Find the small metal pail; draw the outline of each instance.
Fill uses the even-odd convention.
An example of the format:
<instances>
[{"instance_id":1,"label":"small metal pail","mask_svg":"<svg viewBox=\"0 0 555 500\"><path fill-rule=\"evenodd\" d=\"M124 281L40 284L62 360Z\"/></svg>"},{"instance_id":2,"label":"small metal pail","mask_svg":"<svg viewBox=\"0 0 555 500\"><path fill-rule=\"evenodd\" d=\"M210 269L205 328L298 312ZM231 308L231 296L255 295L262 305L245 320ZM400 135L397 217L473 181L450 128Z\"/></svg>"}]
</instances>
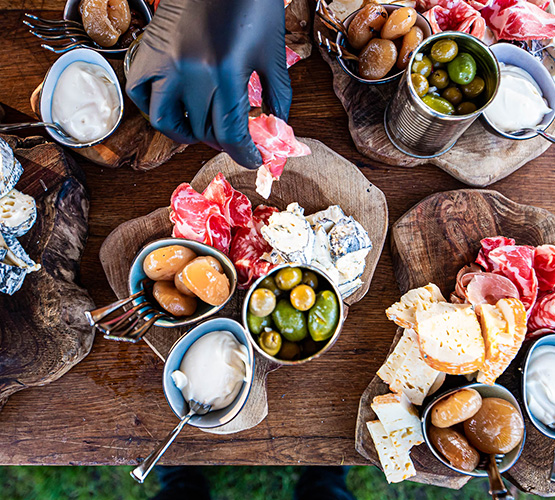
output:
<instances>
[{"instance_id":1,"label":"small metal pail","mask_svg":"<svg viewBox=\"0 0 555 500\"><path fill-rule=\"evenodd\" d=\"M414 51L396 93L386 109L384 117L384 126L389 139L396 148L408 155L419 158L430 158L442 155L450 149L470 125L476 120L495 97L499 85L500 75L499 65L495 56L485 44L475 37L466 33L446 31L429 37ZM477 62L478 74L482 76L485 82L483 105L473 113L466 115L447 115L436 112L426 105L416 93L410 78L410 70L418 53L428 52L436 41L447 38L453 40L459 45L459 53L466 52L472 55Z\"/></svg>"}]
</instances>

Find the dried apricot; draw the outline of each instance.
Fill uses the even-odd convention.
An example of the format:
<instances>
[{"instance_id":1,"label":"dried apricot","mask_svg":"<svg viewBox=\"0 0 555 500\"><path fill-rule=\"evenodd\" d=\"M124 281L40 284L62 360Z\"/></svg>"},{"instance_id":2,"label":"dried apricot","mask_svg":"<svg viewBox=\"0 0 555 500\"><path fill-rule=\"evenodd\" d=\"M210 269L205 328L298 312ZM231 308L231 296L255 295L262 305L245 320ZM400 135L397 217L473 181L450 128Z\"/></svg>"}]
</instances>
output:
<instances>
[{"instance_id":1,"label":"dried apricot","mask_svg":"<svg viewBox=\"0 0 555 500\"><path fill-rule=\"evenodd\" d=\"M430 440L432 444L445 458L455 468L470 472L474 470L478 465L480 458L478 451L471 446L464 435L451 428L440 428L430 425L429 432Z\"/></svg>"},{"instance_id":2,"label":"dried apricot","mask_svg":"<svg viewBox=\"0 0 555 500\"><path fill-rule=\"evenodd\" d=\"M179 292L172 282L168 281L158 281L154 284L153 295L162 308L169 312L172 315L176 317L190 316L195 312L197 305L197 299L193 297L187 297Z\"/></svg>"},{"instance_id":3,"label":"dried apricot","mask_svg":"<svg viewBox=\"0 0 555 500\"><path fill-rule=\"evenodd\" d=\"M381 31L381 38L393 40L406 35L414 25L417 19L417 13L415 9L410 7L403 7L393 11L389 16L387 20L384 24Z\"/></svg>"},{"instance_id":4,"label":"dried apricot","mask_svg":"<svg viewBox=\"0 0 555 500\"><path fill-rule=\"evenodd\" d=\"M388 18L387 12L382 5L372 2L363 7L355 16L349 25L347 34L349 43L355 49L359 50L366 46L370 39L378 35L380 30Z\"/></svg>"},{"instance_id":5,"label":"dried apricot","mask_svg":"<svg viewBox=\"0 0 555 500\"><path fill-rule=\"evenodd\" d=\"M173 280L176 273L182 269L186 264L194 259L197 255L190 249L180 245L171 245L166 247L158 248L147 255L143 263L143 269L148 278L154 280Z\"/></svg>"},{"instance_id":6,"label":"dried apricot","mask_svg":"<svg viewBox=\"0 0 555 500\"><path fill-rule=\"evenodd\" d=\"M408 64L409 60L417 46L423 41L424 35L422 30L417 26L413 26L406 35L404 35L401 48L399 51L396 67L402 70L406 68Z\"/></svg>"},{"instance_id":7,"label":"dried apricot","mask_svg":"<svg viewBox=\"0 0 555 500\"><path fill-rule=\"evenodd\" d=\"M359 57L359 75L365 79L374 80L380 79L386 76L395 64L397 57L397 50L394 43L390 40L378 39L372 39L363 50Z\"/></svg>"},{"instance_id":8,"label":"dried apricot","mask_svg":"<svg viewBox=\"0 0 555 500\"><path fill-rule=\"evenodd\" d=\"M442 399L434 405L431 411L431 421L434 426L442 428L446 428L464 421L470 418L476 414L482 405L482 399L479 393L473 389L462 389Z\"/></svg>"},{"instance_id":9,"label":"dried apricot","mask_svg":"<svg viewBox=\"0 0 555 500\"><path fill-rule=\"evenodd\" d=\"M223 273L218 272L206 258L201 257L193 260L186 265L181 273L183 282L188 289L192 291L195 295L208 304L218 306L224 303L228 298L230 294L230 284L227 276Z\"/></svg>"},{"instance_id":10,"label":"dried apricot","mask_svg":"<svg viewBox=\"0 0 555 500\"><path fill-rule=\"evenodd\" d=\"M131 21L131 13L127 0L82 0L79 6L79 11L81 15L84 29L91 38L99 45L103 47L111 47L116 44L120 36L129 28Z\"/></svg>"}]
</instances>

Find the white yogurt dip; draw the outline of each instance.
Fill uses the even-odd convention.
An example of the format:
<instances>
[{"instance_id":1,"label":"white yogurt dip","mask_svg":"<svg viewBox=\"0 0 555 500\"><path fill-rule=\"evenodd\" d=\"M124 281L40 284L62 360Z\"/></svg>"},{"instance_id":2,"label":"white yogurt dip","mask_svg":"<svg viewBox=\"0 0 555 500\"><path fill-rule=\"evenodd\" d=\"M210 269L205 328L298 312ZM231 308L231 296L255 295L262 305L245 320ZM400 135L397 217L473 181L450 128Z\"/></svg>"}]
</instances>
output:
<instances>
[{"instance_id":1,"label":"white yogurt dip","mask_svg":"<svg viewBox=\"0 0 555 500\"><path fill-rule=\"evenodd\" d=\"M120 104L116 84L105 69L98 65L81 61L77 61L69 65L61 74L56 84L53 94L51 112L53 121L61 126L72 137L83 143L91 142L99 139L111 131L116 124L120 114Z\"/></svg>"},{"instance_id":2,"label":"white yogurt dip","mask_svg":"<svg viewBox=\"0 0 555 500\"><path fill-rule=\"evenodd\" d=\"M541 123L545 114L551 112L543 97L540 87L529 73L517 66L500 63L500 81L497 95L484 112L489 121L498 129L507 133L515 132L524 128L533 128Z\"/></svg>"},{"instance_id":3,"label":"white yogurt dip","mask_svg":"<svg viewBox=\"0 0 555 500\"><path fill-rule=\"evenodd\" d=\"M536 348L531 355L529 362L526 381L527 399L527 403L531 414L544 424L550 427L555 427L555 346L551 345L543 345Z\"/></svg>"},{"instance_id":4,"label":"white yogurt dip","mask_svg":"<svg viewBox=\"0 0 555 500\"><path fill-rule=\"evenodd\" d=\"M176 386L181 390L186 401L193 399L199 403L211 405L211 410L217 410L222 409L230 405L238 395L245 380L248 366L248 351L246 347L238 342L234 335L227 331L215 331L198 338L187 351L180 365L180 369L173 372L171 376Z\"/></svg>"}]
</instances>

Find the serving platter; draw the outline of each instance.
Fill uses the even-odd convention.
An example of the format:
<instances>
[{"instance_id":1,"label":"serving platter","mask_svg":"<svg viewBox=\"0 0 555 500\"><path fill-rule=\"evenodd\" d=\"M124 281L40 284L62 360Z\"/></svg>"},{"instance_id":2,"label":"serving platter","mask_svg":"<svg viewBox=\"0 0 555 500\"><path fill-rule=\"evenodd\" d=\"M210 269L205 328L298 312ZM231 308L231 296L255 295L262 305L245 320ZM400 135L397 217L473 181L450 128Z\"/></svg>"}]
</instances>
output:
<instances>
[{"instance_id":1,"label":"serving platter","mask_svg":"<svg viewBox=\"0 0 555 500\"><path fill-rule=\"evenodd\" d=\"M348 116L350 133L357 150L366 157L392 166L411 167L430 163L440 168L458 180L470 186L485 187L509 175L530 161L544 153L551 144L541 137L520 141L507 139L493 134L484 125L480 119L476 120L457 142L451 150L439 157L428 159L414 158L403 153L393 146L386 134L383 123L385 109L397 89L398 81L377 85L368 85L355 81L344 72L334 57L329 54L324 48L320 48L320 53L332 70L334 92L342 104ZM328 37L334 40L334 33L324 26L320 19L316 18L314 22L314 32L320 31ZM551 133L555 132L555 123L546 130Z\"/></svg>"},{"instance_id":2,"label":"serving platter","mask_svg":"<svg viewBox=\"0 0 555 500\"><path fill-rule=\"evenodd\" d=\"M434 194L420 202L400 218L393 226L391 232L391 244L394 270L401 294L413 288L425 285L430 282L437 284L446 296L453 290L457 272L463 265L474 261L480 247L480 239L489 236L501 235L513 237L518 244L538 245L555 242L555 216L546 210L513 202L496 191L467 189ZM555 494L555 484L549 481L555 449L555 442L539 433L525 416L527 435L523 453L516 465L504 475L523 491L550 496ZM441 486L459 488L470 479L457 474L441 464L424 444L414 448L411 453L418 474L413 480ZM387 386L376 375L361 397L357 422L356 439L357 451L374 463L380 464L365 423L375 417L370 407L370 403L375 395L388 392ZM520 364L527 344L499 380L500 384L510 389L524 408L520 391ZM392 349L401 336L400 328L395 337Z\"/></svg>"},{"instance_id":3,"label":"serving platter","mask_svg":"<svg viewBox=\"0 0 555 500\"><path fill-rule=\"evenodd\" d=\"M220 171L235 188L247 195L254 207L262 203L275 206L283 211L290 202L297 201L309 214L338 203L347 215L351 215L362 224L369 234L373 247L367 258L365 271L362 277L363 286L344 301L348 307L362 299L368 290L384 244L388 222L387 206L384 194L366 179L356 166L334 152L318 141L311 139L300 139L313 150L310 156L289 159L279 182L274 183L270 198L266 201L255 192L256 171L247 170L234 163L227 154L220 154L205 164L190 184L200 193ZM148 242L171 234L172 226L169 220L169 208L163 207L145 216L127 222L117 227L107 238L100 249L100 259L110 285L119 299L128 296L127 279L131 263L137 252ZM253 427L266 417L268 409L265 380L268 373L278 368L278 365L257 355L254 381L250 396L243 411L229 424L209 431L216 433L229 433ZM146 334L145 340L162 359L166 357L172 345L187 330L183 329L166 329L155 327ZM240 320L244 292L237 292L222 311L220 315Z\"/></svg>"},{"instance_id":4,"label":"serving platter","mask_svg":"<svg viewBox=\"0 0 555 500\"><path fill-rule=\"evenodd\" d=\"M83 313L95 305L87 292L79 286L79 264L87 238L89 201L81 170L57 145L45 142L41 137L32 137L24 140L9 136L1 136L9 143L24 168L24 172L16 188L34 197L37 205L37 221L28 233L19 240L34 260L42 265L41 269L28 275L21 289L12 296L0 294L0 408L10 395L25 388L47 384L59 378L88 354L92 346L94 334Z\"/></svg>"}]
</instances>

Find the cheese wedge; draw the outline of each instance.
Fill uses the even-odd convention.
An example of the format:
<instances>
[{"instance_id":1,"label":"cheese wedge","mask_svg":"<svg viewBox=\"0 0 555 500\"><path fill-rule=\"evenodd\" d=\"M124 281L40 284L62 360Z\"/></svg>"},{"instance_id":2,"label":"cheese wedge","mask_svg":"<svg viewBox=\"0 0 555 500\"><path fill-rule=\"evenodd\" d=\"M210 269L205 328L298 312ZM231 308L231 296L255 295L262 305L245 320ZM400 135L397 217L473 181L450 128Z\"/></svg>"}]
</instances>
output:
<instances>
[{"instance_id":1,"label":"cheese wedge","mask_svg":"<svg viewBox=\"0 0 555 500\"><path fill-rule=\"evenodd\" d=\"M520 300L513 298L506 298L498 301L496 305L482 304L479 313L480 320L484 337L486 353L484 363L477 377L477 381L488 385L493 385L498 377L505 371L518 352L524 340L527 330L526 310Z\"/></svg>"},{"instance_id":2,"label":"cheese wedge","mask_svg":"<svg viewBox=\"0 0 555 500\"><path fill-rule=\"evenodd\" d=\"M418 309L415 315L420 349L425 362L434 369L450 374L457 375L471 373L481 368L485 358L485 347L481 329L478 319L471 305L467 304L433 303L426 309Z\"/></svg>"},{"instance_id":3,"label":"cheese wedge","mask_svg":"<svg viewBox=\"0 0 555 500\"><path fill-rule=\"evenodd\" d=\"M367 422L367 427L370 433L386 478L389 483L397 483L416 475L416 471L407 451L401 453L394 447L391 439L380 421L376 420Z\"/></svg>"},{"instance_id":4,"label":"cheese wedge","mask_svg":"<svg viewBox=\"0 0 555 500\"><path fill-rule=\"evenodd\" d=\"M416 326L415 315L417 309L426 309L434 303L441 302L446 302L439 288L434 284L431 283L423 287L411 290L402 296L399 302L395 303L386 310L387 318L404 328L415 329Z\"/></svg>"},{"instance_id":5,"label":"cheese wedge","mask_svg":"<svg viewBox=\"0 0 555 500\"><path fill-rule=\"evenodd\" d=\"M417 345L417 341L416 332L409 329L405 329L401 338L395 347L393 352L389 355L386 361L377 372L377 374L383 381L389 385L393 383L395 374L402 364L405 357L411 349Z\"/></svg>"},{"instance_id":6,"label":"cheese wedge","mask_svg":"<svg viewBox=\"0 0 555 500\"><path fill-rule=\"evenodd\" d=\"M402 394L392 394L388 394L377 396L373 399L371 406L386 431L389 435L395 448L400 452L408 452L412 446L418 445L423 442L423 437L421 429L421 423L416 409L410 402L407 397Z\"/></svg>"}]
</instances>

